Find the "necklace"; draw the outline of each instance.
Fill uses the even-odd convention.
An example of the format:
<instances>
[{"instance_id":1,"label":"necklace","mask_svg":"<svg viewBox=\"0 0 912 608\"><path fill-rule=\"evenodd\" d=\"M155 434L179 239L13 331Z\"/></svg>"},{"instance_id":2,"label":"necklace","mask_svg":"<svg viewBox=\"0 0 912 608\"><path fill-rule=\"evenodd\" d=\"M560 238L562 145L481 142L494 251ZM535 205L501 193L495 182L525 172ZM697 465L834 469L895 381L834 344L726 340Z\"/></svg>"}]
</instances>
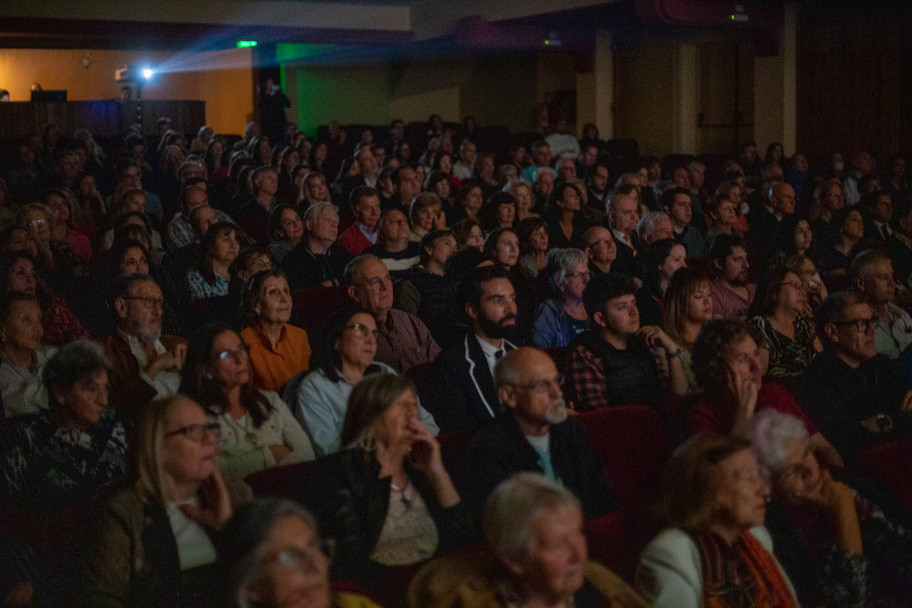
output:
<instances>
[{"instance_id":1,"label":"necklace","mask_svg":"<svg viewBox=\"0 0 912 608\"><path fill-rule=\"evenodd\" d=\"M242 436L244 441L255 446L259 446L258 438L257 436L250 427L250 416L246 413L238 419L234 418L229 411L223 418L228 421L229 425L236 434L240 437ZM238 421L243 419L243 425Z\"/></svg>"},{"instance_id":2,"label":"necklace","mask_svg":"<svg viewBox=\"0 0 912 608\"><path fill-rule=\"evenodd\" d=\"M400 488L397 484L390 482L391 489L394 494L400 494L400 500L406 510L410 509L413 499L406 495L406 491L410 488L410 482L407 478L405 485Z\"/></svg>"}]
</instances>

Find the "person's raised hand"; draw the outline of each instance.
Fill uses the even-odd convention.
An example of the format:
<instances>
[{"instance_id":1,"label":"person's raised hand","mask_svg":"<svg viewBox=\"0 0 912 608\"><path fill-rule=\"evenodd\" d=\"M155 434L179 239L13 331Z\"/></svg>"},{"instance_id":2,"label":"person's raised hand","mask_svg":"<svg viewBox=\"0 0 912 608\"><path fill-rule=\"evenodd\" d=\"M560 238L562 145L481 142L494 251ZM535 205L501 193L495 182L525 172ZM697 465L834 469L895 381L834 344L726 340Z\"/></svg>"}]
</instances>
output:
<instances>
[{"instance_id":1,"label":"person's raised hand","mask_svg":"<svg viewBox=\"0 0 912 608\"><path fill-rule=\"evenodd\" d=\"M217 531L221 529L230 518L232 513L230 498L225 483L217 469L213 469L212 474L202 482L200 489L202 507L186 504L179 506L187 517L203 526Z\"/></svg>"}]
</instances>

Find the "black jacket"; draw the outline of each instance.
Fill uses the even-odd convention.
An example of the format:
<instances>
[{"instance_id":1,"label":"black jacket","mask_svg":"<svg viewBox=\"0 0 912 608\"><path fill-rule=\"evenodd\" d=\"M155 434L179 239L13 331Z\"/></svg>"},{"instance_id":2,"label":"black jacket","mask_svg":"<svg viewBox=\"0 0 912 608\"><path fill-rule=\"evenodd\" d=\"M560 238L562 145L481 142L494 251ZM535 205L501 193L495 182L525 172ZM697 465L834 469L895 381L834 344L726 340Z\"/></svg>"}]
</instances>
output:
<instances>
[{"instance_id":1,"label":"black jacket","mask_svg":"<svg viewBox=\"0 0 912 608\"><path fill-rule=\"evenodd\" d=\"M508 412L501 414L482 428L471 441L467 454L467 470L473 472L467 479L463 499L475 514L480 514L489 496L500 483L518 472L543 472L538 454L522 433L512 414ZM582 424L572 417L549 428L549 448L553 467L562 484L580 500L586 520L598 517L617 508L618 504L610 481L599 456L589 439Z\"/></svg>"},{"instance_id":2,"label":"black jacket","mask_svg":"<svg viewBox=\"0 0 912 608\"><path fill-rule=\"evenodd\" d=\"M428 383L428 393L432 396L428 409L433 415L442 432L459 429L478 428L489 421L501 411L501 405L487 361L474 333L469 331L463 339L453 344L441 353L435 363L434 383ZM516 347L504 339L504 350L508 351Z\"/></svg>"},{"instance_id":3,"label":"black jacket","mask_svg":"<svg viewBox=\"0 0 912 608\"><path fill-rule=\"evenodd\" d=\"M334 580L362 582L372 588L382 587L386 571L385 567L369 559L379 539L386 519L389 502L391 477L379 478L380 466L374 456L359 449L352 449L335 453L320 459L314 465L314 474L306 488L302 483L300 500L317 518L322 535L335 540L336 551L332 566ZM406 460L405 471L425 502L438 530L438 553L443 553L477 541L474 523L463 503L447 508L441 506L428 479Z\"/></svg>"},{"instance_id":4,"label":"black jacket","mask_svg":"<svg viewBox=\"0 0 912 608\"><path fill-rule=\"evenodd\" d=\"M344 285L343 276L345 267L352 258L345 248L336 243L331 246L326 254L314 254L308 251L303 240L284 257L280 265L285 272L291 289L320 286L324 281L331 281L336 285Z\"/></svg>"}]
</instances>

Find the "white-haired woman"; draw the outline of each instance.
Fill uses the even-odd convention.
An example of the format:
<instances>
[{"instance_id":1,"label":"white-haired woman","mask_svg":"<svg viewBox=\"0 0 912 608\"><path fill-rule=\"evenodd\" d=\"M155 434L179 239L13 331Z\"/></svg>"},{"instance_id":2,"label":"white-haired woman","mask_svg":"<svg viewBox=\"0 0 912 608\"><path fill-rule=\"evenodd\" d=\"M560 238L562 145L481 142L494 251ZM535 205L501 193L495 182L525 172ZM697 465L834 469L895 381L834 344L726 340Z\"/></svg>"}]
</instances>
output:
<instances>
[{"instance_id":1,"label":"white-haired woman","mask_svg":"<svg viewBox=\"0 0 912 608\"><path fill-rule=\"evenodd\" d=\"M488 500L484 513L483 522L486 550L443 557L431 563L416 575L410 586L408 599L410 608L433 606L437 608L476 607L495 608L521 606L561 607L589 605L607 605L624 608L645 608L646 602L622 580L602 566L587 559L587 543L582 531L583 515L578 499L563 486L537 473L524 472L516 475L499 485Z\"/></svg>"},{"instance_id":2,"label":"white-haired woman","mask_svg":"<svg viewBox=\"0 0 912 608\"><path fill-rule=\"evenodd\" d=\"M583 304L582 295L591 278L587 255L581 250L573 248L562 248L549 251L546 265L551 289L555 295L538 306L534 316L533 341L538 348L566 347L575 336L589 328L590 320Z\"/></svg>"},{"instance_id":3,"label":"white-haired woman","mask_svg":"<svg viewBox=\"0 0 912 608\"><path fill-rule=\"evenodd\" d=\"M912 514L871 482L842 473L832 473L821 465L810 445L805 425L796 418L774 410L766 410L756 414L751 421L752 446L762 473L769 481L773 499L769 507L766 525L772 536L777 555L795 586L802 604L850 606L912 605Z\"/></svg>"}]
</instances>

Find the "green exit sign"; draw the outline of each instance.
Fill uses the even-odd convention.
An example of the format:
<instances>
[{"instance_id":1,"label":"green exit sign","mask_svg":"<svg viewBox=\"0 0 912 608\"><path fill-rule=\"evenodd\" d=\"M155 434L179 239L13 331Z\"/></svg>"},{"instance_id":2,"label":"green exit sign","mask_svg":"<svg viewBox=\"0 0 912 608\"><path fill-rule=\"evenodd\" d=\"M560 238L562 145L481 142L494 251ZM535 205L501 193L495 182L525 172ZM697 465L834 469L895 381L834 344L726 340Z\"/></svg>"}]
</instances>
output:
<instances>
[{"instance_id":1,"label":"green exit sign","mask_svg":"<svg viewBox=\"0 0 912 608\"><path fill-rule=\"evenodd\" d=\"M238 47L236 48L244 48L253 47L257 46L257 42L255 41L238 41L236 46Z\"/></svg>"}]
</instances>

